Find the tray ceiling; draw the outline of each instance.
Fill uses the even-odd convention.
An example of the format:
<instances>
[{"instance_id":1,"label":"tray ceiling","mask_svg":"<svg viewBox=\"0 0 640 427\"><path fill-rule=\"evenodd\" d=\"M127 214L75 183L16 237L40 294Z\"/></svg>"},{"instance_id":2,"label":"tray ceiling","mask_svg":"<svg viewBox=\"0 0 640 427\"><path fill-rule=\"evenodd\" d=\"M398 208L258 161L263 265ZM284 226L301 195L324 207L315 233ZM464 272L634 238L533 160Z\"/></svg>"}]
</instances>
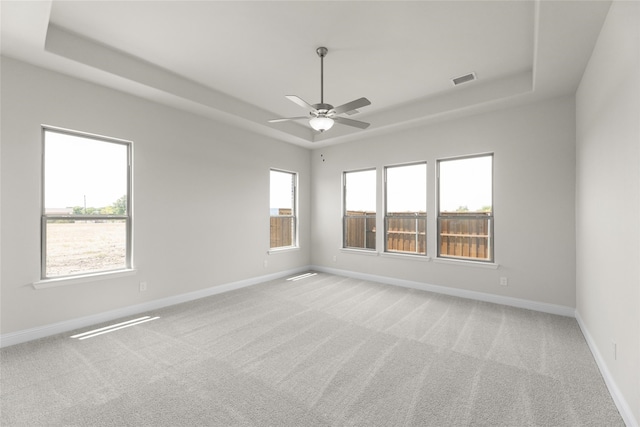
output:
<instances>
[{"instance_id":1,"label":"tray ceiling","mask_svg":"<svg viewBox=\"0 0 640 427\"><path fill-rule=\"evenodd\" d=\"M360 1L353 2L311 1L58 1L2 2L2 54L70 75L243 127L264 135L312 148L413 126L431 120L446 118L575 92L611 2L607 1ZM268 123L271 118L301 115L302 111L284 95L297 95L311 103L319 103L320 89L319 59L314 51L319 45L328 47L324 73L324 101L336 105L364 96L373 102L353 118L372 123L366 131L337 125L321 135L312 131L306 122ZM478 80L454 87L451 79L474 71Z\"/></svg>"}]
</instances>

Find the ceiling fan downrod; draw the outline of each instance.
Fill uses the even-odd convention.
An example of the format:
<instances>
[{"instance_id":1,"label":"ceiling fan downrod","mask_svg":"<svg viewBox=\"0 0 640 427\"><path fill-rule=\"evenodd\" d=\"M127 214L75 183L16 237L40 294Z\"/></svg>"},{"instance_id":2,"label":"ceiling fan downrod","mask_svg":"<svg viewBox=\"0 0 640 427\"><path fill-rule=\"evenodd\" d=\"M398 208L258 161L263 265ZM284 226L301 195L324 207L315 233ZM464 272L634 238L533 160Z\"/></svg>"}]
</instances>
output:
<instances>
[{"instance_id":1,"label":"ceiling fan downrod","mask_svg":"<svg viewBox=\"0 0 640 427\"><path fill-rule=\"evenodd\" d=\"M320 47L316 49L316 51L321 60L321 91L320 104L324 104L323 93L323 61L329 50L325 47Z\"/></svg>"}]
</instances>

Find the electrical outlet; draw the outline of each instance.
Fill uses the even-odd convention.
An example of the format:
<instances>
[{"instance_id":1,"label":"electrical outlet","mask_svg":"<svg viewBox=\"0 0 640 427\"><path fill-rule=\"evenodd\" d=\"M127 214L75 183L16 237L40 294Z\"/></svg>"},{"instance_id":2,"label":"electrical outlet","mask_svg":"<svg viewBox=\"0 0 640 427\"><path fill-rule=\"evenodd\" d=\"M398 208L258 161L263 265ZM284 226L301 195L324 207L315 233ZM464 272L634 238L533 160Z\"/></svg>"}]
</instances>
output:
<instances>
[{"instance_id":1,"label":"electrical outlet","mask_svg":"<svg viewBox=\"0 0 640 427\"><path fill-rule=\"evenodd\" d=\"M337 256L335 255L333 255L332 261L335 262L337 262Z\"/></svg>"},{"instance_id":2,"label":"electrical outlet","mask_svg":"<svg viewBox=\"0 0 640 427\"><path fill-rule=\"evenodd\" d=\"M264 260L263 267L266 268L268 267L268 260Z\"/></svg>"},{"instance_id":3,"label":"electrical outlet","mask_svg":"<svg viewBox=\"0 0 640 427\"><path fill-rule=\"evenodd\" d=\"M500 277L499 285L500 284L502 286L508 286L508 278L506 277Z\"/></svg>"},{"instance_id":4,"label":"electrical outlet","mask_svg":"<svg viewBox=\"0 0 640 427\"><path fill-rule=\"evenodd\" d=\"M139 285L139 291L142 292L143 292L147 290L147 282L140 282Z\"/></svg>"},{"instance_id":5,"label":"electrical outlet","mask_svg":"<svg viewBox=\"0 0 640 427\"><path fill-rule=\"evenodd\" d=\"M612 349L613 359L616 360L617 360L617 343L614 341L612 341Z\"/></svg>"}]
</instances>

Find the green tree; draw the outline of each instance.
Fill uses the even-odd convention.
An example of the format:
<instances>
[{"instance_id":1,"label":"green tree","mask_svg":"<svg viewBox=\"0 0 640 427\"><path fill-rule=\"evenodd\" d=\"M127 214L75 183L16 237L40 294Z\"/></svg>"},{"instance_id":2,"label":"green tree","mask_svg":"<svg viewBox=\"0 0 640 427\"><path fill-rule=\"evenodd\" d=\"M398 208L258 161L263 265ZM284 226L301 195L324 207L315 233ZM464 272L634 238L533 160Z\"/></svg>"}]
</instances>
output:
<instances>
[{"instance_id":1,"label":"green tree","mask_svg":"<svg viewBox=\"0 0 640 427\"><path fill-rule=\"evenodd\" d=\"M126 214L127 210L127 199L126 195L124 195L118 199L112 204L113 212L114 215L122 215Z\"/></svg>"},{"instance_id":2,"label":"green tree","mask_svg":"<svg viewBox=\"0 0 640 427\"><path fill-rule=\"evenodd\" d=\"M469 210L467 206L459 206L456 210L456 212L469 212Z\"/></svg>"},{"instance_id":3,"label":"green tree","mask_svg":"<svg viewBox=\"0 0 640 427\"><path fill-rule=\"evenodd\" d=\"M108 206L100 209L100 214L103 215L113 215L114 213L114 207L112 206Z\"/></svg>"}]
</instances>

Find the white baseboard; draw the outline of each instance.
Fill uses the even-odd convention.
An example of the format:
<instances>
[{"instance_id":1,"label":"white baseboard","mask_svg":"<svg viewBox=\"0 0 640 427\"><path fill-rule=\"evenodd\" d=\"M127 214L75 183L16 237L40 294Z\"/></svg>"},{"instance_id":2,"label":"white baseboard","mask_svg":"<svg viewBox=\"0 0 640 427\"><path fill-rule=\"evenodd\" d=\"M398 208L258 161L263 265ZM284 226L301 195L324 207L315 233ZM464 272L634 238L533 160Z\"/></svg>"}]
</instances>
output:
<instances>
[{"instance_id":1,"label":"white baseboard","mask_svg":"<svg viewBox=\"0 0 640 427\"><path fill-rule=\"evenodd\" d=\"M0 348L82 328L128 316L136 315L153 310L253 285L286 276L307 271L311 269L332 274L427 291L470 299L511 306L570 317L574 317L575 309L570 307L490 294L479 292L428 284L389 277L368 274L313 265L280 272L216 286L201 290L113 310L106 312L7 334L0 335Z\"/></svg>"},{"instance_id":2,"label":"white baseboard","mask_svg":"<svg viewBox=\"0 0 640 427\"><path fill-rule=\"evenodd\" d=\"M254 285L260 283L299 273L309 271L309 265L298 268L224 284L196 291L112 310L92 315L10 333L0 335L0 348L22 343L66 332L93 325L143 313L150 311L214 295Z\"/></svg>"},{"instance_id":3,"label":"white baseboard","mask_svg":"<svg viewBox=\"0 0 640 427\"><path fill-rule=\"evenodd\" d=\"M575 309L571 307L528 300L491 294L424 283L388 277L350 271L314 265L311 269L332 274L393 285L464 298L510 306L569 317L575 317Z\"/></svg>"},{"instance_id":4,"label":"white baseboard","mask_svg":"<svg viewBox=\"0 0 640 427\"><path fill-rule=\"evenodd\" d=\"M639 423L634 416L630 406L620 391L607 366L604 359L581 317L577 309L575 315L576 319L599 369L617 408L621 415L627 427L639 427Z\"/></svg>"}]
</instances>

